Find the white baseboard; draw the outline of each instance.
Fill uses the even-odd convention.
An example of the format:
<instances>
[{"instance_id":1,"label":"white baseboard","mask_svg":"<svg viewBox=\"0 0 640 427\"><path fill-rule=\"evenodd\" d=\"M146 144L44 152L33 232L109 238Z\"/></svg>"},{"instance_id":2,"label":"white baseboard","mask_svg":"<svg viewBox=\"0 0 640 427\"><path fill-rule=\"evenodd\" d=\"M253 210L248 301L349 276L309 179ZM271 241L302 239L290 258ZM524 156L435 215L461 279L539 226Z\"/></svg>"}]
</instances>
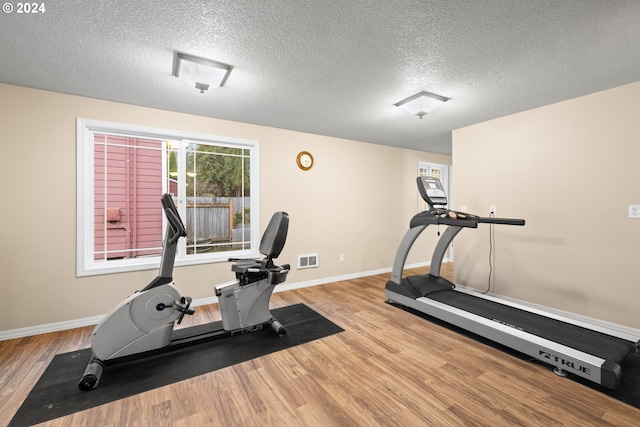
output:
<instances>
[{"instance_id":1,"label":"white baseboard","mask_svg":"<svg viewBox=\"0 0 640 427\"><path fill-rule=\"evenodd\" d=\"M4 331L0 331L0 341L42 334L83 327L96 325L104 316L94 316L85 318L67 321L53 323Z\"/></svg>"},{"instance_id":2,"label":"white baseboard","mask_svg":"<svg viewBox=\"0 0 640 427\"><path fill-rule=\"evenodd\" d=\"M0 341L1 341L59 331L89 326L93 326L100 322L104 316L93 316L85 318L15 329L4 331L0 331ZM343 275L277 286L274 292L280 292L342 281L359 278L392 272L392 267ZM218 302L218 297L207 297L194 300L192 306L199 306L213 304ZM415 264L405 265L406 269L428 266L430 262L424 262Z\"/></svg>"}]
</instances>

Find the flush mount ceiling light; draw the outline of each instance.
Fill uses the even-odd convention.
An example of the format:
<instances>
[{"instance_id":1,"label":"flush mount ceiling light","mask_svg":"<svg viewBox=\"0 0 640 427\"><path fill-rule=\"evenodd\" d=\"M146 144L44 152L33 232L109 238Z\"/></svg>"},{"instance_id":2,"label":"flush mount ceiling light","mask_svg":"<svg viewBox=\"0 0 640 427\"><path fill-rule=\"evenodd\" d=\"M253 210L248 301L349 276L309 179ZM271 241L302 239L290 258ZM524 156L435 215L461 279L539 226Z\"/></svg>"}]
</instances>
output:
<instances>
[{"instance_id":1,"label":"flush mount ceiling light","mask_svg":"<svg viewBox=\"0 0 640 427\"><path fill-rule=\"evenodd\" d=\"M176 52L174 67L174 75L197 89L202 93L212 87L216 87L223 86L233 67L229 65L208 59Z\"/></svg>"},{"instance_id":2,"label":"flush mount ceiling light","mask_svg":"<svg viewBox=\"0 0 640 427\"><path fill-rule=\"evenodd\" d=\"M404 109L412 114L416 115L421 119L427 114L450 99L448 98L424 91L423 91L394 104L396 106Z\"/></svg>"}]
</instances>

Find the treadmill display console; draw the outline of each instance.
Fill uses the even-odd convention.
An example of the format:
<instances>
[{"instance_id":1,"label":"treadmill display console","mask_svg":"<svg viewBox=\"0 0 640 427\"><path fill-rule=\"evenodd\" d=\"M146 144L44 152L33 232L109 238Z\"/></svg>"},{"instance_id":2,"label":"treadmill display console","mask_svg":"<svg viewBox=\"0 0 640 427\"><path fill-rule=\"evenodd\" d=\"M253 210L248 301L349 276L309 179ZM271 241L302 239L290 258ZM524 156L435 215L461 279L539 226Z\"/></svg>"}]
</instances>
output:
<instances>
[{"instance_id":1,"label":"treadmill display console","mask_svg":"<svg viewBox=\"0 0 640 427\"><path fill-rule=\"evenodd\" d=\"M447 203L447 198L443 187L439 179L437 178L426 176L421 176L417 178L418 188L421 196L430 207L431 208L435 208L444 207Z\"/></svg>"}]
</instances>

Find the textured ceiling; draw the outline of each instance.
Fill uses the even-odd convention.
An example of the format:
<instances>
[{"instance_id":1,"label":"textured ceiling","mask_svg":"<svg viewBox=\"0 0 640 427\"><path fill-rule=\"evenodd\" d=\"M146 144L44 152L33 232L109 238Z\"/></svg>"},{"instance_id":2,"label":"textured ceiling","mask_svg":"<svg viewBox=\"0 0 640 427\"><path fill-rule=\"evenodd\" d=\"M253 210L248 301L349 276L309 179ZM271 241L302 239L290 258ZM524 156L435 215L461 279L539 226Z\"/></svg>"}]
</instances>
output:
<instances>
[{"instance_id":1,"label":"textured ceiling","mask_svg":"<svg viewBox=\"0 0 640 427\"><path fill-rule=\"evenodd\" d=\"M46 12L38 14L1 13L0 18L0 82L144 106L439 153L451 152L451 131L475 123L640 80L640 0L614 0L257 0L199 1L177 0L45 0ZM234 65L226 86L201 94L172 75L175 50ZM392 104L424 89L453 99L420 120Z\"/></svg>"}]
</instances>

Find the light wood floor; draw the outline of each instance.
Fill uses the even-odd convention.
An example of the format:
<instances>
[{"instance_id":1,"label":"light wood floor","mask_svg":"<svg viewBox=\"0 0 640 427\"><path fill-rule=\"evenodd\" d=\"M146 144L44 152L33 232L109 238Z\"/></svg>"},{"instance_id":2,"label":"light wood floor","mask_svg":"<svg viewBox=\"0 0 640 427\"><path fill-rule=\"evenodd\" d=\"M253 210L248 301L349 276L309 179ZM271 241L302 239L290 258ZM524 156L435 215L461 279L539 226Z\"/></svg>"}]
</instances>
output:
<instances>
[{"instance_id":1,"label":"light wood floor","mask_svg":"<svg viewBox=\"0 0 640 427\"><path fill-rule=\"evenodd\" d=\"M640 422L639 410L573 382L556 376L543 366L522 361L385 303L384 286L390 275L375 276L273 294L271 308L302 302L344 328L345 332L168 386L42 424L48 426L446 426L611 426L637 426ZM0 426L8 423L55 354L87 347L91 327L0 342ZM195 315L184 320L183 327L219 319L217 306L198 307ZM451 275L451 265L443 267L443 276ZM411 273L427 271L419 268Z\"/></svg>"}]
</instances>

